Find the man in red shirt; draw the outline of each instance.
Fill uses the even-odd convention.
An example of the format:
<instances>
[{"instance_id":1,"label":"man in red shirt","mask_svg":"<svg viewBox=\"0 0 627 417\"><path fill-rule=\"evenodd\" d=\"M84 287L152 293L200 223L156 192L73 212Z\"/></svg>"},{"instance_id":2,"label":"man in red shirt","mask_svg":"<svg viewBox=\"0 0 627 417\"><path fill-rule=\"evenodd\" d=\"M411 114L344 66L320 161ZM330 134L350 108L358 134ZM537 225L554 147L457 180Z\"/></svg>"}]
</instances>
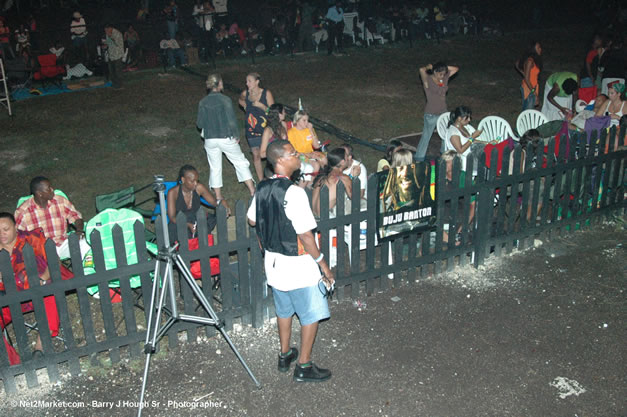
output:
<instances>
[{"instance_id":1,"label":"man in red shirt","mask_svg":"<svg viewBox=\"0 0 627 417\"><path fill-rule=\"evenodd\" d=\"M60 195L55 194L50 182L46 177L39 176L31 180L30 187L32 196L25 201L16 209L15 214L16 223L19 230L30 231L41 228L46 238L52 239L57 247L57 253L60 259L70 258L67 229L67 224L74 224L77 233L80 238L80 243L81 258L90 248L85 239L84 224L81 214L68 199Z\"/></svg>"}]
</instances>

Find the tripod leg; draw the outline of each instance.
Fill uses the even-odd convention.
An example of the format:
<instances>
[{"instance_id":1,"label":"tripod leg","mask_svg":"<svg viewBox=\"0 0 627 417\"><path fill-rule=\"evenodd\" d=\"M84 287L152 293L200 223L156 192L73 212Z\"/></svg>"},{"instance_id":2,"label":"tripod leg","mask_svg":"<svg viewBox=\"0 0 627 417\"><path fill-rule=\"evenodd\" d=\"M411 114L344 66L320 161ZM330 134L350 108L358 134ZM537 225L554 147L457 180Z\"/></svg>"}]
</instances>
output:
<instances>
[{"instance_id":1,"label":"tripod leg","mask_svg":"<svg viewBox=\"0 0 627 417\"><path fill-rule=\"evenodd\" d=\"M220 320L207 299L198 285L195 281L190 271L187 266L183 261L181 257L177 254L175 259L177 267L178 267L182 275L198 299L200 303L209 315L231 348L234 353L257 387L261 389L261 385L252 372L224 329L224 323Z\"/></svg>"},{"instance_id":2,"label":"tripod leg","mask_svg":"<svg viewBox=\"0 0 627 417\"><path fill-rule=\"evenodd\" d=\"M142 409L143 409L144 397L147 381L150 363L151 358L151 354L152 353L148 352L146 358L145 366L143 375L141 392L140 397L140 402L139 404L137 417L141 417Z\"/></svg>"}]
</instances>

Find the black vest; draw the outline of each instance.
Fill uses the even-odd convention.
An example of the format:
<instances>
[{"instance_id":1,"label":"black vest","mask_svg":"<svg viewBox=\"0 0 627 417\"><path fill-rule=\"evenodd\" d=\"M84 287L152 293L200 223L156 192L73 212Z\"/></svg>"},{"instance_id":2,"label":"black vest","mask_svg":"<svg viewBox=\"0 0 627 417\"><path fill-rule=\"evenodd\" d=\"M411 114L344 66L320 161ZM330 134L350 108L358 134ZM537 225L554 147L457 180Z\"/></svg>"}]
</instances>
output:
<instances>
[{"instance_id":1,"label":"black vest","mask_svg":"<svg viewBox=\"0 0 627 417\"><path fill-rule=\"evenodd\" d=\"M298 242L296 233L289 218L286 216L284 207L286 190L293 184L288 178L266 179L258 184L255 196L256 202L256 232L264 250L282 254L288 256L298 256Z\"/></svg>"}]
</instances>

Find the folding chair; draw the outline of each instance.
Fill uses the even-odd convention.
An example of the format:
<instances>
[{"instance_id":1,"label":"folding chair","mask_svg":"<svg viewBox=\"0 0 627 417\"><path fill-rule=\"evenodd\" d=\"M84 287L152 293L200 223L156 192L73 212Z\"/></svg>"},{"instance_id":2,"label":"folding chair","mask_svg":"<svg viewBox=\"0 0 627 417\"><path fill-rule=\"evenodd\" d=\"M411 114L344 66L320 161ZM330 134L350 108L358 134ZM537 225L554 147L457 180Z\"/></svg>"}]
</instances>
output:
<instances>
[{"instance_id":1,"label":"folding chair","mask_svg":"<svg viewBox=\"0 0 627 417\"><path fill-rule=\"evenodd\" d=\"M139 213L144 217L150 217L152 214L152 210L143 209L138 207L150 201L155 201L152 197L136 204L136 194L152 186L152 184L147 185L142 187L137 190L132 186L108 194L104 194L96 196L95 203L97 212L100 212L110 208L114 209L127 208L135 211Z\"/></svg>"},{"instance_id":2,"label":"folding chair","mask_svg":"<svg viewBox=\"0 0 627 417\"><path fill-rule=\"evenodd\" d=\"M34 73L34 79L41 82L44 89L47 81L61 88L62 77L66 74L65 66L57 64L57 56L54 54L48 54L44 55L39 55L37 58L40 68Z\"/></svg>"},{"instance_id":3,"label":"folding chair","mask_svg":"<svg viewBox=\"0 0 627 417\"><path fill-rule=\"evenodd\" d=\"M138 221L144 224L143 217L137 212L133 210L124 208L120 209L107 209L99 213L87 222L85 229L88 243L92 246L91 237L91 233L95 230L99 231L101 239L106 271L117 267L114 244L113 243L113 227L117 225L121 227L123 232L124 248L126 256L127 264L132 264L137 263L138 259L135 242L134 225ZM119 280L113 280L108 283L110 290L110 294L113 302L117 302L121 301L120 292L119 288L120 284ZM92 274L96 272L93 262L93 252L91 251L85 256L84 263L84 271L86 275ZM141 284L140 276L137 275L130 277L130 285L132 289L139 288ZM146 247L149 253L156 255L158 251L157 245L151 242L146 242ZM87 288L88 293L97 297L98 291L98 286L94 285Z\"/></svg>"}]
</instances>

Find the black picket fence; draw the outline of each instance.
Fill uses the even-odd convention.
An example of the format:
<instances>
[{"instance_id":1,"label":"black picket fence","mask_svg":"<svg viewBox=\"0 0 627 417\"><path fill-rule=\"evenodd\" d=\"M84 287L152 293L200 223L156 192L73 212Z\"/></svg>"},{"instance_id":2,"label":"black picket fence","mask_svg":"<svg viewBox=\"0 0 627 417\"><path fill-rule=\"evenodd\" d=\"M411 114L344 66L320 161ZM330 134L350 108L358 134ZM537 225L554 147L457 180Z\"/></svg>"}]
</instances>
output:
<instances>
[{"instance_id":1,"label":"black picket fence","mask_svg":"<svg viewBox=\"0 0 627 417\"><path fill-rule=\"evenodd\" d=\"M528 247L535 237L571 232L607 215L623 215L625 210L626 149L614 150L616 131L588 141L583 135L563 140L555 157L555 140L550 140L546 154L543 147L524 153L517 147L514 152L512 174L508 174L510 151L504 150L501 176L496 171L496 163L487 168L483 159L476 163L469 157L466 170L479 174L473 179L469 174L463 183L447 180L446 162L437 164L436 200L437 221L433 230L394 237L380 243L376 237L376 220L379 189L376 181L369 181L366 208L360 211L358 179L354 179L351 209L347 214L344 190L340 183L337 193L337 216L331 219L325 211L319 220L318 231L322 250L328 260L334 257L338 299L353 298L413 282L423 276L454 268L480 266L487 257ZM138 222L134 226L137 262L128 265L122 230L116 225L112 231L117 268L106 270L99 231L92 234L95 274L85 275L80 258L77 237L70 236L73 278L62 281L59 262L53 242L47 242L46 250L52 283L40 287L38 280L31 280L29 290L16 291L9 254L0 251L0 267L7 294L0 294L0 308L9 307L13 320L5 333L21 356L21 364L9 365L5 344L0 342L0 375L7 393L16 392L16 377L24 374L29 388L39 385L37 370L45 369L51 382L59 381L61 371L76 375L87 365L101 365L103 360L117 363L123 358L138 359L142 357L152 285L152 274L157 266L146 250L144 225ZM254 230L247 225L245 202L235 204L235 234L229 237L225 209L218 207L215 245L209 247L206 218L198 215L198 249L190 250L184 218L178 220L179 253L186 264L200 263L198 283L229 332L235 324L260 326L275 313L272 298L265 281L262 256ZM32 321L32 313L22 313L21 304L32 301L35 320L40 330L48 327L43 298L55 296L61 325L60 338L51 338L49 331L40 331L45 355L32 357L31 343L35 333L29 335L25 322ZM176 347L182 340L195 341L201 331L210 338L217 331L214 327L178 321L166 334L168 347ZM193 315L204 314L187 285L175 273L177 306L182 314ZM33 251L28 245L24 251L28 276L37 276ZM220 259L219 275L211 276L210 258ZM460 163L455 160L450 178L460 179ZM160 247L165 239L158 219L155 226ZM86 287L98 285L98 299L89 295ZM328 206L328 192L323 189L320 206ZM120 280L119 289L111 292L108 285L113 280ZM131 289L132 276L139 276L141 285ZM490 159L495 162L498 154L494 150ZM524 156L526 169L521 170L521 161ZM333 234L337 242L332 246Z\"/></svg>"}]
</instances>

